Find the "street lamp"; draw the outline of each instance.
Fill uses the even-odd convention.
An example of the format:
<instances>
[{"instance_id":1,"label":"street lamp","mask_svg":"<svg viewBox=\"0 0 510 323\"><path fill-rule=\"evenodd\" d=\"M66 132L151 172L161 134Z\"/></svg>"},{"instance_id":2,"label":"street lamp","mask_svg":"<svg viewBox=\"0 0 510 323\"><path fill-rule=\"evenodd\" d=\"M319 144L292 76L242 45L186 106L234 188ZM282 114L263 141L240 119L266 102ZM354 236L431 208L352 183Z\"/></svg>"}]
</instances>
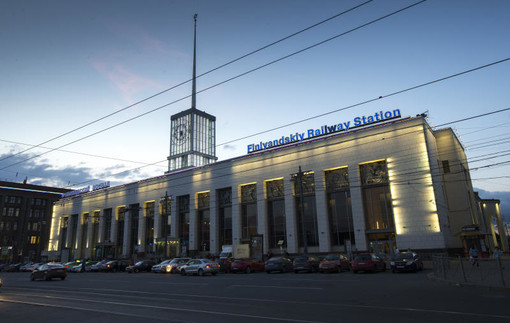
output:
<instances>
[{"instance_id":1,"label":"street lamp","mask_svg":"<svg viewBox=\"0 0 510 323\"><path fill-rule=\"evenodd\" d=\"M164 201L164 212L165 216L164 227L165 245L164 246L164 258L166 259L168 255L167 247L168 245L168 202L169 198L172 199L168 195L167 191L165 192Z\"/></svg>"},{"instance_id":2,"label":"street lamp","mask_svg":"<svg viewBox=\"0 0 510 323\"><path fill-rule=\"evenodd\" d=\"M308 255L307 242L307 238L305 230L304 219L304 206L303 185L303 176L310 171L307 171L303 172L301 168L301 166L299 166L299 170L296 174L291 174L291 176L295 176L295 177L299 182L300 197L301 219L301 226L303 242L303 252L306 257ZM290 179L292 180L295 178L293 177Z\"/></svg>"}]
</instances>

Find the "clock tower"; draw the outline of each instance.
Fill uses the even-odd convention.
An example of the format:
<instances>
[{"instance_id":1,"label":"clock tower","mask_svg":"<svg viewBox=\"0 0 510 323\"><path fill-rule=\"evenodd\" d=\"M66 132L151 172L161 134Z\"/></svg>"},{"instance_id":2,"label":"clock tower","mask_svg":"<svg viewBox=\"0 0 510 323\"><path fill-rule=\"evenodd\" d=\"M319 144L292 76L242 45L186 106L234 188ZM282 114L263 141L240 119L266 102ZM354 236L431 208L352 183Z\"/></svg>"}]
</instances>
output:
<instances>
[{"instance_id":1,"label":"clock tower","mask_svg":"<svg viewBox=\"0 0 510 323\"><path fill-rule=\"evenodd\" d=\"M186 168L202 166L217 161L216 153L215 126L216 117L196 109L196 26L197 16L195 13L194 20L194 42L193 65L192 92L192 103L191 108L171 116L170 143L170 154L167 159L169 160L168 172Z\"/></svg>"}]
</instances>

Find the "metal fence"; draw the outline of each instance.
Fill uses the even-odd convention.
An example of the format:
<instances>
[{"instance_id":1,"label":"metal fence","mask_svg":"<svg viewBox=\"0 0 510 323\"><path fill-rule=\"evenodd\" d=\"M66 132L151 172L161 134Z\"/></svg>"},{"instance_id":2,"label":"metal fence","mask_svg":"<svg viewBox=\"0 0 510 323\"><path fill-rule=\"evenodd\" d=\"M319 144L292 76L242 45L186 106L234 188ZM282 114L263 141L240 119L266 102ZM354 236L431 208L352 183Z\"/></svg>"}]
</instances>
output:
<instances>
[{"instance_id":1,"label":"metal fence","mask_svg":"<svg viewBox=\"0 0 510 323\"><path fill-rule=\"evenodd\" d=\"M474 260L461 257L455 257L435 256L432 258L433 274L436 278L460 284L471 284L496 287L510 287L510 259L489 259L483 258Z\"/></svg>"}]
</instances>

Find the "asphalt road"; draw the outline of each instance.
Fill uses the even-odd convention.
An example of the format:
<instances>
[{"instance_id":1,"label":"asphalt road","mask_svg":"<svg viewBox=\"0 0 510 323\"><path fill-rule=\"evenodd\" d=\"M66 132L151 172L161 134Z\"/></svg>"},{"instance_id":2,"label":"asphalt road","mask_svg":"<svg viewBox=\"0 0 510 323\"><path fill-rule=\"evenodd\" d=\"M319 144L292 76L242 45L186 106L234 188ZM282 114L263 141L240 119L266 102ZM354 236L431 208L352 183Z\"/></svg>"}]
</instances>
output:
<instances>
[{"instance_id":1,"label":"asphalt road","mask_svg":"<svg viewBox=\"0 0 510 323\"><path fill-rule=\"evenodd\" d=\"M134 274L120 273L70 273L67 280L29 281L29 273L0 273L5 285L0 290L0 323L19 322L138 322L319 322L510 322L510 291L458 286L428 280L429 270L414 274L370 273L353 274L348 272L331 274L269 274L263 273L241 274L221 274L203 277L145 273Z\"/></svg>"}]
</instances>

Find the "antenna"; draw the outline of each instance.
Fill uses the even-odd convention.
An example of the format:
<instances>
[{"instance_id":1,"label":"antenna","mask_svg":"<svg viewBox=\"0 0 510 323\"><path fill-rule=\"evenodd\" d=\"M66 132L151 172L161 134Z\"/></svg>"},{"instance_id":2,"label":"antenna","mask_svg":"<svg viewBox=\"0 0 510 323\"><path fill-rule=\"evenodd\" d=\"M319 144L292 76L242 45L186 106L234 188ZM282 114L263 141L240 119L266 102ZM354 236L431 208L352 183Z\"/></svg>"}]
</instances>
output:
<instances>
[{"instance_id":1,"label":"antenna","mask_svg":"<svg viewBox=\"0 0 510 323\"><path fill-rule=\"evenodd\" d=\"M194 16L194 42L193 61L193 65L192 86L192 101L191 108L194 109L196 108L196 27L197 19L198 15L196 13Z\"/></svg>"}]
</instances>

